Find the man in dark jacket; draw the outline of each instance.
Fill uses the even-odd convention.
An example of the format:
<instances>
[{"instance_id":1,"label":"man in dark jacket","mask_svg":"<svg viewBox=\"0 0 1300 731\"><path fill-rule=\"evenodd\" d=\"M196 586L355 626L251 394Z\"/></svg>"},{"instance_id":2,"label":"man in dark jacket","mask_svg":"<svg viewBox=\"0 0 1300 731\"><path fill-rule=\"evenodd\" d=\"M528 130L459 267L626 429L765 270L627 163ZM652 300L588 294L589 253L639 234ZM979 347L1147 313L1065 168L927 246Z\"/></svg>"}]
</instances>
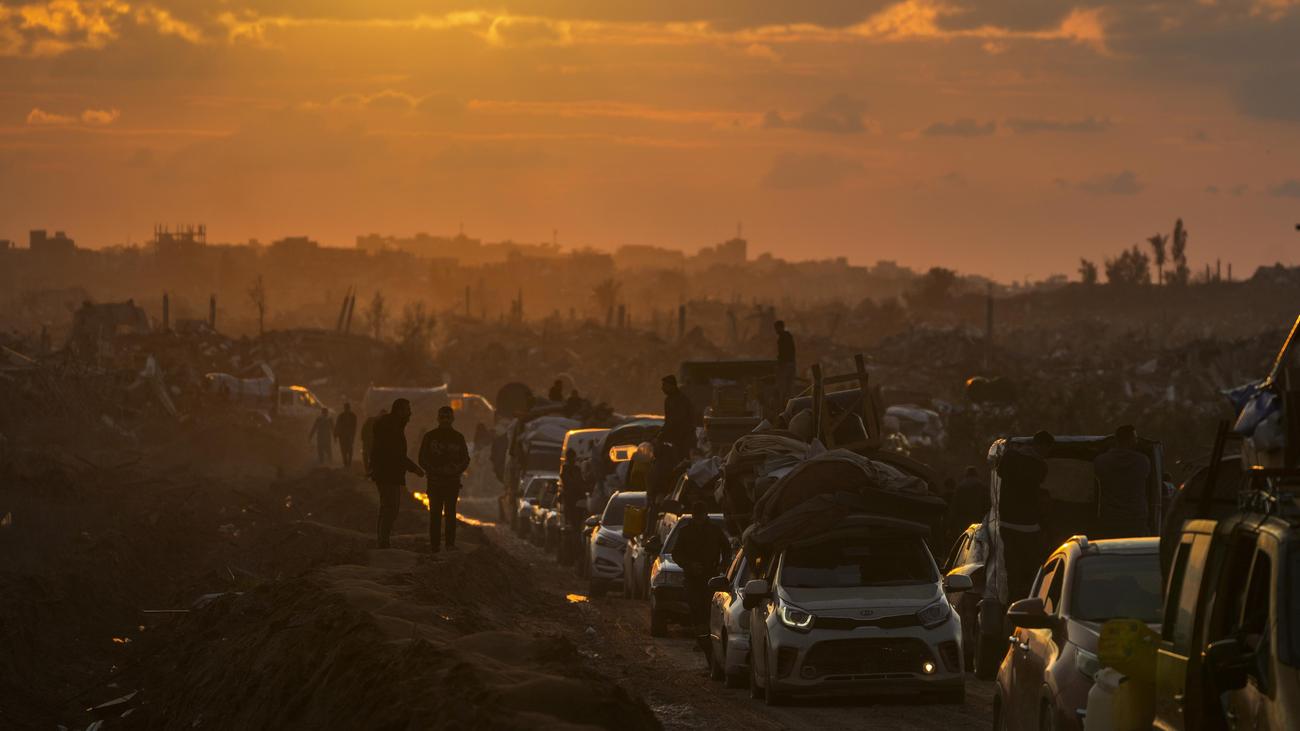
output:
<instances>
[{"instance_id":1,"label":"man in dark jacket","mask_svg":"<svg viewBox=\"0 0 1300 731\"><path fill-rule=\"evenodd\" d=\"M562 509L561 545L559 558L561 565L568 565L576 553L576 536L581 534L581 526L587 515L586 504L587 490L576 450L569 448L564 457L564 463L560 472L560 498Z\"/></svg>"},{"instance_id":2,"label":"man in dark jacket","mask_svg":"<svg viewBox=\"0 0 1300 731\"><path fill-rule=\"evenodd\" d=\"M464 437L453 428L454 412L450 406L439 407L437 415L438 426L424 434L419 453L419 462L426 472L430 507L429 535L432 553L439 553L442 539L441 525L445 524L445 544L448 550L455 549L456 513L462 475L471 462Z\"/></svg>"},{"instance_id":3,"label":"man in dark jacket","mask_svg":"<svg viewBox=\"0 0 1300 731\"><path fill-rule=\"evenodd\" d=\"M1055 443L1054 437L1045 430L1034 435L1030 448L1010 444L999 461L997 469L1001 482L998 504L1000 527L999 533L1003 550L1003 563L1006 574L1009 602L1027 597L1037 570L1046 555L1048 547L1044 545L1044 522L1046 517L1049 497L1043 486L1048 470L1047 459Z\"/></svg>"},{"instance_id":4,"label":"man in dark jacket","mask_svg":"<svg viewBox=\"0 0 1300 731\"><path fill-rule=\"evenodd\" d=\"M322 407L319 415L314 421L308 438L309 442L315 437L317 447L318 461L320 465L328 465L331 460L331 444L333 436L334 424L327 408Z\"/></svg>"},{"instance_id":5,"label":"man in dark jacket","mask_svg":"<svg viewBox=\"0 0 1300 731\"><path fill-rule=\"evenodd\" d=\"M688 457L691 449L696 444L693 406L685 393L680 390L676 377L671 374L662 378L661 386L665 395L664 406L664 421L658 441L670 443L673 447L672 454L674 463Z\"/></svg>"},{"instance_id":6,"label":"man in dark jacket","mask_svg":"<svg viewBox=\"0 0 1300 731\"><path fill-rule=\"evenodd\" d=\"M1135 426L1125 425L1116 429L1114 446L1094 459L1094 468L1098 483L1098 525L1102 538L1120 538L1150 535L1155 531L1148 524L1148 479L1151 473L1151 462L1146 455L1139 451Z\"/></svg>"},{"instance_id":7,"label":"man in dark jacket","mask_svg":"<svg viewBox=\"0 0 1300 731\"><path fill-rule=\"evenodd\" d=\"M424 471L408 458L406 438L404 430L412 415L408 399L396 399L393 403L391 412L379 418L374 425L373 445L371 456L371 474L379 491L380 505L378 523L378 544L380 548L389 548L391 530L397 518L401 496L405 489L405 474L411 472L423 476Z\"/></svg>"},{"instance_id":8,"label":"man in dark jacket","mask_svg":"<svg viewBox=\"0 0 1300 731\"><path fill-rule=\"evenodd\" d=\"M708 609L712 594L708 589L708 581L718 574L720 566L730 557L730 543L723 531L710 520L707 503L698 500L693 506L690 521L678 529L678 534L671 558L682 568L685 582L685 592L692 622L697 628L708 623Z\"/></svg>"},{"instance_id":9,"label":"man in dark jacket","mask_svg":"<svg viewBox=\"0 0 1300 731\"><path fill-rule=\"evenodd\" d=\"M363 467L367 476L371 476L371 456L373 452L374 429L377 422L389 413L387 409L381 409L377 415L368 417L363 424L361 428L361 445L363 460Z\"/></svg>"},{"instance_id":10,"label":"man in dark jacket","mask_svg":"<svg viewBox=\"0 0 1300 731\"><path fill-rule=\"evenodd\" d=\"M339 444L343 466L349 469L352 463L353 447L357 424L356 415L351 409L350 403L345 402L343 409L335 421L334 428L334 435Z\"/></svg>"}]
</instances>

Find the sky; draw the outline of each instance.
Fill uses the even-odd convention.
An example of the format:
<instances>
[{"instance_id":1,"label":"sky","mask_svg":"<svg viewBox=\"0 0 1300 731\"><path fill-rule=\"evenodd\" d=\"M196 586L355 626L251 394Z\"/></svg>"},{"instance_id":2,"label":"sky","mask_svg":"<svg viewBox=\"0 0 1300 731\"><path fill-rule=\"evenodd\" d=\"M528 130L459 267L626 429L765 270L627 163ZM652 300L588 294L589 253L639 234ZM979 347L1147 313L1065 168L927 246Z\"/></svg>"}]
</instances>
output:
<instances>
[{"instance_id":1,"label":"sky","mask_svg":"<svg viewBox=\"0 0 1300 731\"><path fill-rule=\"evenodd\" d=\"M886 259L921 268L939 264L1008 281L1076 271L1081 256L1099 261L1185 220L1193 268L1220 257L1245 274L1261 263L1298 262L1300 202L1300 0L499 0L216 0L54 0L43 2L0 0L0 237L23 241L29 228L63 229L85 246L146 241L154 223L207 223L211 240L235 242L305 234L329 245L351 245L357 234L465 233L488 240L546 241L608 249L627 243L693 249L734 236L738 223L754 251L795 259L845 257L857 264Z\"/></svg>"}]
</instances>

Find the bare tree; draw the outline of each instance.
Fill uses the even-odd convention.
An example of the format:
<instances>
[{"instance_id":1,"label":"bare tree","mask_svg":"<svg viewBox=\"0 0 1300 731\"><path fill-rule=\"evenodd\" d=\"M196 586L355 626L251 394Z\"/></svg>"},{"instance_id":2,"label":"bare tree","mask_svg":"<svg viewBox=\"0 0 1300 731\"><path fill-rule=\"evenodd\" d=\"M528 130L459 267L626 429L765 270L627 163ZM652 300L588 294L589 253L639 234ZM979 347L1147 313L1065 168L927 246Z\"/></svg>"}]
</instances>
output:
<instances>
[{"instance_id":1,"label":"bare tree","mask_svg":"<svg viewBox=\"0 0 1300 731\"><path fill-rule=\"evenodd\" d=\"M621 295L622 283L610 278L600 282L593 288L592 295L599 309L606 313L606 326L611 325L614 309L617 305Z\"/></svg>"},{"instance_id":2,"label":"bare tree","mask_svg":"<svg viewBox=\"0 0 1300 731\"><path fill-rule=\"evenodd\" d=\"M1163 275L1163 268L1167 260L1166 251L1166 245L1169 239L1167 234L1157 233L1146 239L1152 248L1154 261L1157 269L1157 283L1162 286L1164 282Z\"/></svg>"},{"instance_id":3,"label":"bare tree","mask_svg":"<svg viewBox=\"0 0 1300 731\"><path fill-rule=\"evenodd\" d=\"M1186 255L1188 233L1180 217L1176 222L1172 236L1171 247L1171 259L1174 266L1169 282L1183 287L1189 283L1191 274Z\"/></svg>"},{"instance_id":4,"label":"bare tree","mask_svg":"<svg viewBox=\"0 0 1300 731\"><path fill-rule=\"evenodd\" d=\"M247 292L250 300L257 312L259 331L259 336L265 333L264 327L265 317L268 307L267 293L262 275L258 274L254 282Z\"/></svg>"},{"instance_id":5,"label":"bare tree","mask_svg":"<svg viewBox=\"0 0 1300 731\"><path fill-rule=\"evenodd\" d=\"M373 338L377 340L381 339L384 326L388 318L388 313L384 296L381 291L376 291L365 311L366 322Z\"/></svg>"},{"instance_id":6,"label":"bare tree","mask_svg":"<svg viewBox=\"0 0 1300 731\"><path fill-rule=\"evenodd\" d=\"M1080 265L1078 271L1080 275L1081 281L1084 285L1090 286L1098 284L1099 274L1098 266L1093 262L1086 259L1080 259Z\"/></svg>"}]
</instances>

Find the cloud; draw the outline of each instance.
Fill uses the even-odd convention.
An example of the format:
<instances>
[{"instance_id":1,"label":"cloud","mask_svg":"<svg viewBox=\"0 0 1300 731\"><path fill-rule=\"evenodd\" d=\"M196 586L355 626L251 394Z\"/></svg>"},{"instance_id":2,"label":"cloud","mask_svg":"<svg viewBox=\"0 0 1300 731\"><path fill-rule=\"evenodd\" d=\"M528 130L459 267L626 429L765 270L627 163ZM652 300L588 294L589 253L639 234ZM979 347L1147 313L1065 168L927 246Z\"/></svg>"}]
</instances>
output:
<instances>
[{"instance_id":1,"label":"cloud","mask_svg":"<svg viewBox=\"0 0 1300 731\"><path fill-rule=\"evenodd\" d=\"M120 116L120 111L114 108L105 110L97 109L87 109L82 112L81 116L81 120L84 124L98 126L103 126L111 124L117 120Z\"/></svg>"},{"instance_id":2,"label":"cloud","mask_svg":"<svg viewBox=\"0 0 1300 731\"><path fill-rule=\"evenodd\" d=\"M52 126L69 125L76 122L76 118L72 116L47 112L39 108L33 108L28 114L26 118L26 124L33 126Z\"/></svg>"},{"instance_id":3,"label":"cloud","mask_svg":"<svg viewBox=\"0 0 1300 731\"><path fill-rule=\"evenodd\" d=\"M854 134L863 132L869 127L864 118L866 103L843 94L837 94L813 110L787 117L775 110L768 111L763 119L763 127L770 129L790 129L837 134Z\"/></svg>"},{"instance_id":4,"label":"cloud","mask_svg":"<svg viewBox=\"0 0 1300 731\"><path fill-rule=\"evenodd\" d=\"M975 137L992 135L996 130L996 123L992 121L981 123L969 118L963 118L950 122L936 122L923 129L920 133L924 136L931 137L949 136L954 137Z\"/></svg>"},{"instance_id":5,"label":"cloud","mask_svg":"<svg viewBox=\"0 0 1300 731\"><path fill-rule=\"evenodd\" d=\"M865 171L861 162L855 159L822 153L807 154L783 153L777 157L760 182L762 187L780 190L799 190L828 188L837 186L847 178L861 174Z\"/></svg>"},{"instance_id":6,"label":"cloud","mask_svg":"<svg viewBox=\"0 0 1300 731\"><path fill-rule=\"evenodd\" d=\"M1145 187L1138 179L1135 173L1129 170L1119 172L1102 174L1071 184L1064 181L1058 181L1058 184L1066 185L1093 195L1105 195L1128 196L1135 195L1142 191Z\"/></svg>"},{"instance_id":7,"label":"cloud","mask_svg":"<svg viewBox=\"0 0 1300 731\"><path fill-rule=\"evenodd\" d=\"M1074 120L1063 120L1051 118L1012 118L1005 121L1004 125L1017 134L1028 134L1057 132L1068 133L1095 133L1102 132L1110 128L1112 124L1109 119L1100 119L1090 116L1085 118Z\"/></svg>"},{"instance_id":8,"label":"cloud","mask_svg":"<svg viewBox=\"0 0 1300 731\"><path fill-rule=\"evenodd\" d=\"M1268 188L1269 194L1275 197L1300 198L1300 179L1288 179Z\"/></svg>"}]
</instances>

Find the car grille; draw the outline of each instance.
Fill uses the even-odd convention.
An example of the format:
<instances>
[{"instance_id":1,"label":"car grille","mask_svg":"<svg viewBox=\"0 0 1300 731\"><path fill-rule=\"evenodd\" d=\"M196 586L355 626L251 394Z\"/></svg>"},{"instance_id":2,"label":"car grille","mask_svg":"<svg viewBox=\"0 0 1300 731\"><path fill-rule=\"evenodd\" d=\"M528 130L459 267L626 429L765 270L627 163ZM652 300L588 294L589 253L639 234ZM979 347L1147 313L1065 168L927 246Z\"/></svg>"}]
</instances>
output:
<instances>
[{"instance_id":1,"label":"car grille","mask_svg":"<svg viewBox=\"0 0 1300 731\"><path fill-rule=\"evenodd\" d=\"M819 629L844 630L852 630L860 628L871 627L886 629L897 629L921 626L914 613L872 619L868 618L849 618L817 616L814 622L814 626Z\"/></svg>"},{"instance_id":2,"label":"car grille","mask_svg":"<svg viewBox=\"0 0 1300 731\"><path fill-rule=\"evenodd\" d=\"M804 677L820 677L832 680L887 679L904 679L923 674L923 663L935 661L925 641L914 638L863 638L817 642L806 654L801 673Z\"/></svg>"}]
</instances>

